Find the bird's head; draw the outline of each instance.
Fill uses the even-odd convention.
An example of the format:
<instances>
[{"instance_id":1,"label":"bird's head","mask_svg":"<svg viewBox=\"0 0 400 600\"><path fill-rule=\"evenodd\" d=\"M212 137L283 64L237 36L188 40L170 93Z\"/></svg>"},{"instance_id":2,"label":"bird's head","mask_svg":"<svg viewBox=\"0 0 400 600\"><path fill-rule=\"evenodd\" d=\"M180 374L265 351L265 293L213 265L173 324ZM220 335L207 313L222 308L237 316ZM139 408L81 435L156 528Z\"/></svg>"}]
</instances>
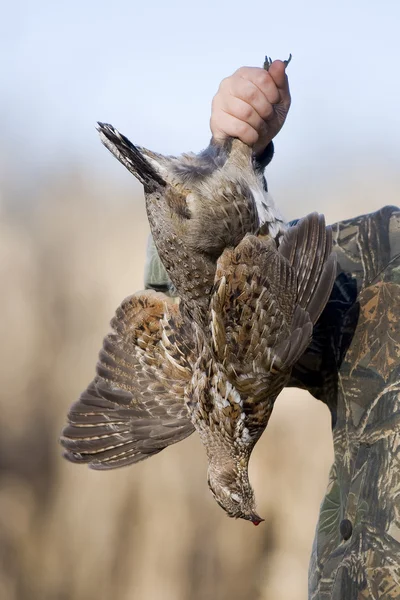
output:
<instances>
[{"instance_id":1,"label":"bird's head","mask_svg":"<svg viewBox=\"0 0 400 600\"><path fill-rule=\"evenodd\" d=\"M255 525L257 525L264 520L257 513L255 509L255 501L254 492L249 482L247 468L239 470L235 468L230 468L225 466L222 470L210 463L208 474L208 483L210 490L216 501L225 511L229 517L236 518L241 518L250 521Z\"/></svg>"}]
</instances>

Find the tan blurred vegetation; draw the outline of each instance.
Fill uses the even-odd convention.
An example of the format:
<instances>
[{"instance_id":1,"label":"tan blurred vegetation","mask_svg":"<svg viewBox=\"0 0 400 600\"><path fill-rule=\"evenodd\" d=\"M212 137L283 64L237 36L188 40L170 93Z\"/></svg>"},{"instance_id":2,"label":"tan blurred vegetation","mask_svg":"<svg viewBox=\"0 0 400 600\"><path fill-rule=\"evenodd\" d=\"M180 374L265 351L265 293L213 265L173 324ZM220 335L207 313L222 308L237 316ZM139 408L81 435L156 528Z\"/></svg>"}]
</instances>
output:
<instances>
[{"instance_id":1,"label":"tan blurred vegetation","mask_svg":"<svg viewBox=\"0 0 400 600\"><path fill-rule=\"evenodd\" d=\"M136 466L112 472L96 472L63 461L57 440L68 408L93 376L97 354L115 309L124 297L141 288L147 228L142 192L132 184L131 191L101 184L74 172L42 182L18 211L7 202L4 184L0 200L1 340L0 381L1 385L0 456L0 598L10 600L229 600L304 600L307 596L307 569L315 527L332 457L329 411L305 393L291 390L280 396L267 431L256 449L250 466L260 514L267 520L256 529L248 522L228 520L207 489L205 455L196 435ZM366 198L359 189L356 203L353 183L339 200L331 186L327 195L329 220L372 210L395 201L395 188L389 187L381 201ZM289 188L285 205L299 204L296 190Z\"/></svg>"}]
</instances>

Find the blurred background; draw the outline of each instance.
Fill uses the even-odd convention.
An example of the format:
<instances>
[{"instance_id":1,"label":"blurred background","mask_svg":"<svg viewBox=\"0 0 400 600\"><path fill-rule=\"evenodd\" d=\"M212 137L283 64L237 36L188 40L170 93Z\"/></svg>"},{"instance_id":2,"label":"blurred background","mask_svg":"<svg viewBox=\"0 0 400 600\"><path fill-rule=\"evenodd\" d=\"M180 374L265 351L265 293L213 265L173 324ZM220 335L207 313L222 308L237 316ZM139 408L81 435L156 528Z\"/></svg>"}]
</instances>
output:
<instances>
[{"instance_id":1,"label":"blurred background","mask_svg":"<svg viewBox=\"0 0 400 600\"><path fill-rule=\"evenodd\" d=\"M307 569L314 531L333 453L328 409L306 394L292 390L280 395L267 431L253 453L250 473L264 522L258 529L245 522L228 520L207 491L205 454L196 435L135 467L112 472L96 472L64 462L57 440L69 406L92 378L97 354L115 309L123 298L141 288L148 229L141 186L101 147L94 126L97 120L111 122L135 142L164 153L201 150L209 141L208 124L211 100L221 80L241 65L261 65L265 54L282 59L294 54L289 70L293 103L287 124L276 140L276 156L266 172L271 192L288 220L318 209L332 222L399 202L400 102L398 28L400 5L394 0L322 3L315 0L275 2L204 1L200 4L179 1L144 3L132 1L55 3L44 0L18 0L3 6L0 28L0 265L1 276L0 439L0 598L7 600L288 600L307 599Z\"/></svg>"}]
</instances>

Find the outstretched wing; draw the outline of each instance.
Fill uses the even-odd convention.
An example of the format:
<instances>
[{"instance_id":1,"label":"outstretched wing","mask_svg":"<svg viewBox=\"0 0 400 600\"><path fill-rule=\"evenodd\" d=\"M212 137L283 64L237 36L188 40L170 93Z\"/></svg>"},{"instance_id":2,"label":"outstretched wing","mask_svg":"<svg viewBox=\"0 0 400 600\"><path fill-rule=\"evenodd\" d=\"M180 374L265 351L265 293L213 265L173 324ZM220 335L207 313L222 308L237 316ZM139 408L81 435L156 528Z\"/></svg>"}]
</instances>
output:
<instances>
[{"instance_id":1,"label":"outstretched wing","mask_svg":"<svg viewBox=\"0 0 400 600\"><path fill-rule=\"evenodd\" d=\"M68 416L68 423L62 432L61 443L66 450L64 456L74 463L88 463L93 469L111 469L140 461L185 438L194 431L184 400L185 388L191 377L191 369L187 359L193 352L190 326L183 321L177 304L163 294L152 291L148 291L127 298L117 310L111 324L113 332L105 337L97 366L97 375L70 410Z\"/></svg>"}]
</instances>

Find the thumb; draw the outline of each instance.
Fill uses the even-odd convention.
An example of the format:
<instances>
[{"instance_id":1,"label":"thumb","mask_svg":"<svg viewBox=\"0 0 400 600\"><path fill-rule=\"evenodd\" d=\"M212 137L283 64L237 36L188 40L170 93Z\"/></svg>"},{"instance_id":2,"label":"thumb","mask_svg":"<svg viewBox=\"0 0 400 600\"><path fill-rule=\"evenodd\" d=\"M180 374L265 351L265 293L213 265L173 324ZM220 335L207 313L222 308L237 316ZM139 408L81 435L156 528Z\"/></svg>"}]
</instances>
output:
<instances>
[{"instance_id":1,"label":"thumb","mask_svg":"<svg viewBox=\"0 0 400 600\"><path fill-rule=\"evenodd\" d=\"M275 83L279 91L281 99L281 103L289 107L291 101L290 94L288 79L286 72L286 66L284 62L280 60L275 60L270 66L268 71Z\"/></svg>"}]
</instances>

